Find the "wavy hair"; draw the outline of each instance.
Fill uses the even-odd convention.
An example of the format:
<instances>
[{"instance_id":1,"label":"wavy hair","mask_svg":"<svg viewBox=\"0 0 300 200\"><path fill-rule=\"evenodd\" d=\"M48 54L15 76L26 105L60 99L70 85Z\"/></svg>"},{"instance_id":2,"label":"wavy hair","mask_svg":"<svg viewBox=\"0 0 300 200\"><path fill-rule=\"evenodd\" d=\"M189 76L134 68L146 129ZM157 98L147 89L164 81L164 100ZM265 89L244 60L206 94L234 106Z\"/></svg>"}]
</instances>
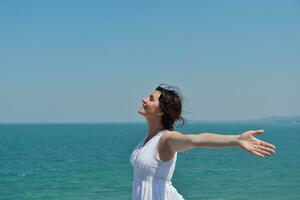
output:
<instances>
[{"instance_id":1,"label":"wavy hair","mask_svg":"<svg viewBox=\"0 0 300 200\"><path fill-rule=\"evenodd\" d=\"M175 122L181 122L181 128L185 123L185 119L181 116L182 112L182 96L178 87L169 85L167 84L161 84L155 89L161 92L159 99L160 108L162 109L163 113L161 120L162 125L167 129L173 131Z\"/></svg>"}]
</instances>

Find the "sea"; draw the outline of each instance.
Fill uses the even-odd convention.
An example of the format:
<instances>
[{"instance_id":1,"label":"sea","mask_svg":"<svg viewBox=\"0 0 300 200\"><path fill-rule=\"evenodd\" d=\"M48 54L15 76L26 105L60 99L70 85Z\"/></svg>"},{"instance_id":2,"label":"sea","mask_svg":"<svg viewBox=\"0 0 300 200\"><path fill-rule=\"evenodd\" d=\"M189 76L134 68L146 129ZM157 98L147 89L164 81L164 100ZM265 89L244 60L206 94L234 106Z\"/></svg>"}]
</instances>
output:
<instances>
[{"instance_id":1,"label":"sea","mask_svg":"<svg viewBox=\"0 0 300 200\"><path fill-rule=\"evenodd\" d=\"M147 133L147 124L142 122L136 123L93 123L13 124L0 124L0 200L124 200L130 200L131 196L133 176L133 168L130 163L131 152ZM206 132L222 134L239 134L248 130L264 129L265 133L256 137L276 145L276 152L273 156L262 158L254 155L238 147L202 147L178 153L176 166L172 180L172 184L183 197L188 200L300 200L300 124L278 123L222 123L201 123L188 123L183 127L176 126L174 129L185 134L197 134Z\"/></svg>"}]
</instances>

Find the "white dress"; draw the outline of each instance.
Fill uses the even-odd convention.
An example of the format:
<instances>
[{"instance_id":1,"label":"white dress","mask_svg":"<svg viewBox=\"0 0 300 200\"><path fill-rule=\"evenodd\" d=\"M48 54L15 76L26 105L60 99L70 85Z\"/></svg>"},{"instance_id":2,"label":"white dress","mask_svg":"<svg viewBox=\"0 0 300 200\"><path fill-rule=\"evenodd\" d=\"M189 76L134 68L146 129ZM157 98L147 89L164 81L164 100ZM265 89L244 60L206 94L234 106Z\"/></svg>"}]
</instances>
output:
<instances>
[{"instance_id":1,"label":"white dress","mask_svg":"<svg viewBox=\"0 0 300 200\"><path fill-rule=\"evenodd\" d=\"M132 187L132 200L184 200L183 196L179 194L172 184L171 180L175 168L177 157L177 151L172 159L166 162L160 160L156 147L159 140L162 135L168 131L166 130L162 130L153 137L143 146L144 143L147 137L147 134L144 138L135 148L132 153L130 157L130 161L134 169L134 177Z\"/></svg>"}]
</instances>

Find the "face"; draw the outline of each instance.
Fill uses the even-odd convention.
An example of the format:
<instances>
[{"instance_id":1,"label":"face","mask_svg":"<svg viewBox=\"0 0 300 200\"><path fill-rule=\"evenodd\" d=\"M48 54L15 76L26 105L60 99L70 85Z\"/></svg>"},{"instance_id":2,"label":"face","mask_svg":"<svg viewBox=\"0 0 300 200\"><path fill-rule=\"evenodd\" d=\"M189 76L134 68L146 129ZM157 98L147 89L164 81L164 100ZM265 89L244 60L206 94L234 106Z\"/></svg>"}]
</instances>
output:
<instances>
[{"instance_id":1,"label":"face","mask_svg":"<svg viewBox=\"0 0 300 200\"><path fill-rule=\"evenodd\" d=\"M161 109L159 103L159 99L161 92L157 90L156 90L153 92L148 96L142 99L142 105L138 111L138 113L142 115L147 118L158 117L162 115Z\"/></svg>"}]
</instances>

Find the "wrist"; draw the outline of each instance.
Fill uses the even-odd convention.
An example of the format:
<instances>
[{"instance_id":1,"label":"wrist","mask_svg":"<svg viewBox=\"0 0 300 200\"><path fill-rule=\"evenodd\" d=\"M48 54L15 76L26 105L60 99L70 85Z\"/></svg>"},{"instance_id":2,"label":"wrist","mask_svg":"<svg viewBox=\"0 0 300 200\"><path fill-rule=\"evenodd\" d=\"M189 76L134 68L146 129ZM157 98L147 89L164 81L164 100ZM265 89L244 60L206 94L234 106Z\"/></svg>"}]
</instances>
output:
<instances>
[{"instance_id":1,"label":"wrist","mask_svg":"<svg viewBox=\"0 0 300 200\"><path fill-rule=\"evenodd\" d=\"M234 142L236 146L240 146L240 134L236 135L235 134Z\"/></svg>"},{"instance_id":2,"label":"wrist","mask_svg":"<svg viewBox=\"0 0 300 200\"><path fill-rule=\"evenodd\" d=\"M227 141L227 145L230 146L239 146L239 135L235 135L237 134L233 135L227 135L229 136Z\"/></svg>"}]
</instances>

